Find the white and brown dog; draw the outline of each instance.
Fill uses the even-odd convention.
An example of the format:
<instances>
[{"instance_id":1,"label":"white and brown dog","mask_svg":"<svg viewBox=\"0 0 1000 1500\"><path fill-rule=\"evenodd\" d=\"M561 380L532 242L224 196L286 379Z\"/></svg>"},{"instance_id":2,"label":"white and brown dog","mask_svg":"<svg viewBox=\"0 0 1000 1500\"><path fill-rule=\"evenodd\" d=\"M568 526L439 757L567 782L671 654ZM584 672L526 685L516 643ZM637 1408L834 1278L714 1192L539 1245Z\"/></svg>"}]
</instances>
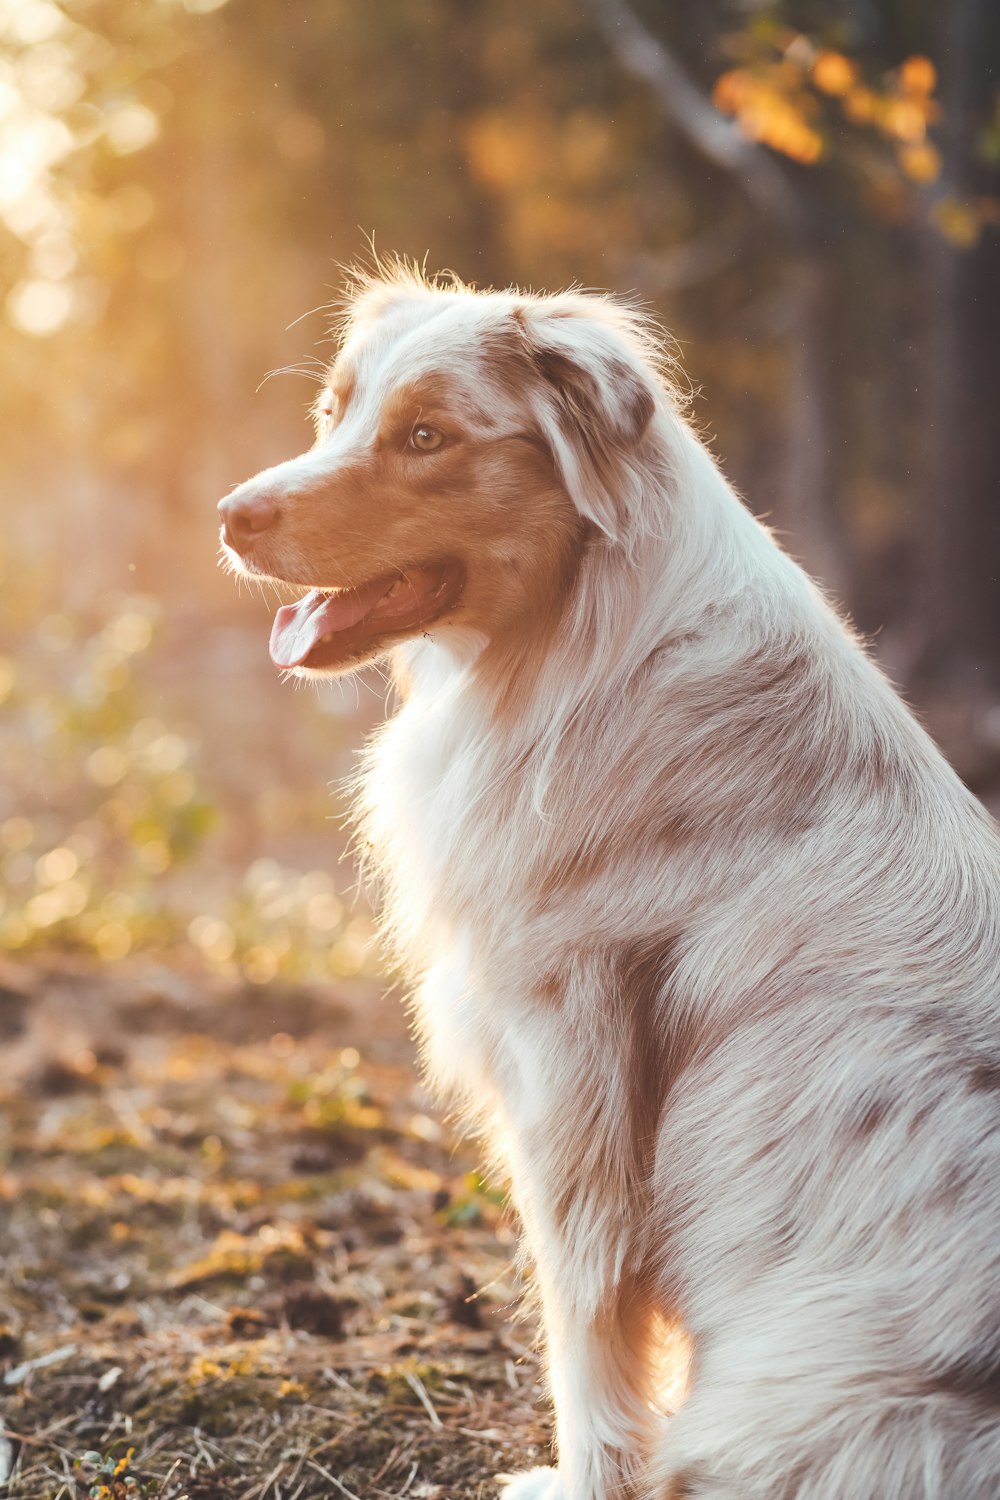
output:
<instances>
[{"instance_id":1,"label":"white and brown dog","mask_svg":"<svg viewBox=\"0 0 1000 1500\"><path fill-rule=\"evenodd\" d=\"M650 328L633 309L598 296L472 292L403 270L356 287L308 452L255 476L221 503L225 547L243 572L309 588L299 603L279 610L270 643L275 665L302 674L343 673L388 654L402 704L368 749L360 800L364 836L385 889L386 927L413 979L416 1022L433 1080L462 1101L507 1165L539 1286L559 1464L514 1478L506 1500L996 1500L1000 1493L1000 841L993 825L817 590L740 503L681 414ZM687 1400L669 1416L658 1399L664 1339L679 1326L693 1349Z\"/></svg>"}]
</instances>

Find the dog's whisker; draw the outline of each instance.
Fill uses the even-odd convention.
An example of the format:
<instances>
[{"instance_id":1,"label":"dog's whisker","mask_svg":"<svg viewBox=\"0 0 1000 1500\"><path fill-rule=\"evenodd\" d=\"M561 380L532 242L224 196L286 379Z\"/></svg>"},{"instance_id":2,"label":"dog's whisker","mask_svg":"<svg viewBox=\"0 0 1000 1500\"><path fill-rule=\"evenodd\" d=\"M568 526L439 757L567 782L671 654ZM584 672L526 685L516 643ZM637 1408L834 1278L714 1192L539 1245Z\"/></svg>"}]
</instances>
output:
<instances>
[{"instance_id":1,"label":"dog's whisker","mask_svg":"<svg viewBox=\"0 0 1000 1500\"><path fill-rule=\"evenodd\" d=\"M268 381L277 376L286 374L302 376L311 380L320 385L325 384L325 373L299 365L274 368L266 374L255 389L256 395Z\"/></svg>"},{"instance_id":2,"label":"dog's whisker","mask_svg":"<svg viewBox=\"0 0 1000 1500\"><path fill-rule=\"evenodd\" d=\"M328 311L332 304L327 302L318 305L300 315L287 325L285 331L290 331L296 327L306 319L318 313Z\"/></svg>"}]
</instances>

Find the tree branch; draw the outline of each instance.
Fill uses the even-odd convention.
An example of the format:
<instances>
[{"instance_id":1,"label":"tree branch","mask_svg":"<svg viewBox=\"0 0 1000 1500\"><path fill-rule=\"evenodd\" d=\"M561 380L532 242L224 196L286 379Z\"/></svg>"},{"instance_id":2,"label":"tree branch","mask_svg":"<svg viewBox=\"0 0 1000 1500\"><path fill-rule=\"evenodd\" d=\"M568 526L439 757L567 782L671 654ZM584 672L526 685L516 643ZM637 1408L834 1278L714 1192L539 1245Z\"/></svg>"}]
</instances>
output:
<instances>
[{"instance_id":1,"label":"tree branch","mask_svg":"<svg viewBox=\"0 0 1000 1500\"><path fill-rule=\"evenodd\" d=\"M655 294L675 293L708 280L736 261L745 249L745 232L741 236L732 225L721 225L698 233L688 241L656 253L638 254L628 262L629 277L640 281Z\"/></svg>"},{"instance_id":2,"label":"tree branch","mask_svg":"<svg viewBox=\"0 0 1000 1500\"><path fill-rule=\"evenodd\" d=\"M785 229L798 235L806 228L802 206L782 169L766 150L745 136L736 124L726 119L700 90L668 47L645 27L624 0L586 0L589 8L622 67L651 88L664 109L703 156L731 172L749 199L763 212L779 220Z\"/></svg>"}]
</instances>

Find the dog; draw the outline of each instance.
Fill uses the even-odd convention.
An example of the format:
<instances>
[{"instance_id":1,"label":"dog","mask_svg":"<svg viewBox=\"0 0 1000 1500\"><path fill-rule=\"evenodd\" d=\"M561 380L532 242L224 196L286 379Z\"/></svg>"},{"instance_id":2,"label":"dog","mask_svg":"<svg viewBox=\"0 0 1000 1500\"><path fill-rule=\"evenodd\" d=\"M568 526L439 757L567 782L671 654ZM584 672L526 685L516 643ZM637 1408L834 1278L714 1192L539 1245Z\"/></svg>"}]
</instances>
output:
<instances>
[{"instance_id":1,"label":"dog","mask_svg":"<svg viewBox=\"0 0 1000 1500\"><path fill-rule=\"evenodd\" d=\"M221 502L223 550L241 572L309 590L277 613L269 648L276 667L305 678L344 673L387 656L401 704L367 749L358 795L360 839L383 890L386 931L413 982L413 1009L427 1070L440 1091L459 1100L508 1172L539 1297L559 1463L510 1478L505 1500L994 1500L1000 1495L1000 849L996 829L821 593L737 498L689 423L660 334L635 307L602 295L475 291L401 266L355 284L307 453L259 473ZM680 1331L691 1352L685 1399L666 1410L663 1354Z\"/></svg>"}]
</instances>

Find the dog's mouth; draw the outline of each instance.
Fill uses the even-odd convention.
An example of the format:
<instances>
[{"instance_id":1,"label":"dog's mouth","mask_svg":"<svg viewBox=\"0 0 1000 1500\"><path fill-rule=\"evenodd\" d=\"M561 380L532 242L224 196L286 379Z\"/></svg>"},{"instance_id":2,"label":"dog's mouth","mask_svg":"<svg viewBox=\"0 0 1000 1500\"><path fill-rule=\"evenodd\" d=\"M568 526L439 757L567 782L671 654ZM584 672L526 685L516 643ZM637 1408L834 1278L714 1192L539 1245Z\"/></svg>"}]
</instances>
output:
<instances>
[{"instance_id":1,"label":"dog's mouth","mask_svg":"<svg viewBox=\"0 0 1000 1500\"><path fill-rule=\"evenodd\" d=\"M361 585L333 590L313 589L295 604L280 608L274 620L269 647L272 661L281 669L336 667L368 654L373 644L389 637L404 637L425 628L457 603L464 583L464 570L456 560L447 559L381 575Z\"/></svg>"}]
</instances>

